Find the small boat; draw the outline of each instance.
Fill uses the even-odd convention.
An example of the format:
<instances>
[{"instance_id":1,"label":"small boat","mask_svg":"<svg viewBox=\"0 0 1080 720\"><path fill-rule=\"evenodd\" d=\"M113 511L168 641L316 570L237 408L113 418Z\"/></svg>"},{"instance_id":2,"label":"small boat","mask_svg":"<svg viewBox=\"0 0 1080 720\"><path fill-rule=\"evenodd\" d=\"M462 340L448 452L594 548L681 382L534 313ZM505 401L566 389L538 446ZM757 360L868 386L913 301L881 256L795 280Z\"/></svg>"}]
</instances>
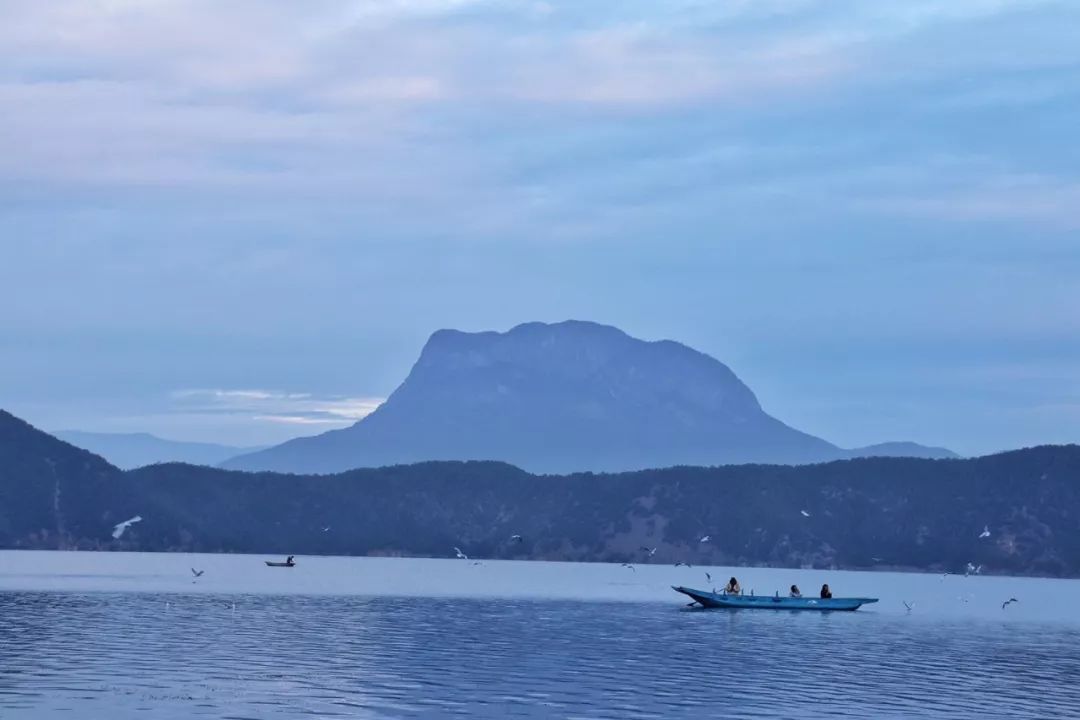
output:
<instances>
[{"instance_id":1,"label":"small boat","mask_svg":"<svg viewBox=\"0 0 1080 720\"><path fill-rule=\"evenodd\" d=\"M752 596L719 593L703 590L699 590L673 585L673 589L690 597L704 608L796 610L839 611L854 611L863 605L878 602L878 598L827 598L802 597L798 598L775 596Z\"/></svg>"},{"instance_id":2,"label":"small boat","mask_svg":"<svg viewBox=\"0 0 1080 720\"><path fill-rule=\"evenodd\" d=\"M265 561L266 565L272 567L295 567L294 555L289 555L284 562Z\"/></svg>"}]
</instances>

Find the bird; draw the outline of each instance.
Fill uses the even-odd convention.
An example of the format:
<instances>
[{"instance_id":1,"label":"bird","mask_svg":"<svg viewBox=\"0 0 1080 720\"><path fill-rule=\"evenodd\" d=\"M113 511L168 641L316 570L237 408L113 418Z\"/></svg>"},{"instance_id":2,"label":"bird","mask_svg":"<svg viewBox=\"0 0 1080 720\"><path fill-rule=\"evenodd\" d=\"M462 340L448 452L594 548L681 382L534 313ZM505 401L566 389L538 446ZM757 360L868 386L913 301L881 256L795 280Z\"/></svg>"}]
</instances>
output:
<instances>
[{"instance_id":1,"label":"bird","mask_svg":"<svg viewBox=\"0 0 1080 720\"><path fill-rule=\"evenodd\" d=\"M699 539L699 543L706 543L710 541L711 537L710 535L704 535Z\"/></svg>"},{"instance_id":2,"label":"bird","mask_svg":"<svg viewBox=\"0 0 1080 720\"><path fill-rule=\"evenodd\" d=\"M510 537L510 541L513 542L518 543L522 543L523 541L523 536L519 534L515 534Z\"/></svg>"},{"instance_id":3,"label":"bird","mask_svg":"<svg viewBox=\"0 0 1080 720\"><path fill-rule=\"evenodd\" d=\"M636 568L632 565L628 563L624 563L620 566L622 567L630 569L635 572L636 572Z\"/></svg>"},{"instance_id":4,"label":"bird","mask_svg":"<svg viewBox=\"0 0 1080 720\"><path fill-rule=\"evenodd\" d=\"M322 528L322 532L326 533L327 532L332 528L329 526L327 526Z\"/></svg>"},{"instance_id":5,"label":"bird","mask_svg":"<svg viewBox=\"0 0 1080 720\"><path fill-rule=\"evenodd\" d=\"M1020 602L1015 598L1010 598L1010 599L1002 603L1002 609L1005 609L1006 606L1012 603Z\"/></svg>"},{"instance_id":6,"label":"bird","mask_svg":"<svg viewBox=\"0 0 1080 720\"><path fill-rule=\"evenodd\" d=\"M651 557L654 555L657 549L656 547L652 548L651 549L645 546L641 546L640 549L645 552Z\"/></svg>"},{"instance_id":7,"label":"bird","mask_svg":"<svg viewBox=\"0 0 1080 720\"><path fill-rule=\"evenodd\" d=\"M805 510L800 510L800 512L803 516L808 518L811 516L810 513Z\"/></svg>"},{"instance_id":8,"label":"bird","mask_svg":"<svg viewBox=\"0 0 1080 720\"><path fill-rule=\"evenodd\" d=\"M675 567L683 566L688 568L692 567L692 565L688 563L680 561L679 561L674 564Z\"/></svg>"},{"instance_id":9,"label":"bird","mask_svg":"<svg viewBox=\"0 0 1080 720\"><path fill-rule=\"evenodd\" d=\"M467 560L469 559L467 555L461 551L461 549L455 546L454 549L457 559L463 559Z\"/></svg>"},{"instance_id":10,"label":"bird","mask_svg":"<svg viewBox=\"0 0 1080 720\"><path fill-rule=\"evenodd\" d=\"M969 562L966 567L965 577L974 574L976 575L980 574L982 566L981 564L977 566Z\"/></svg>"},{"instance_id":11,"label":"bird","mask_svg":"<svg viewBox=\"0 0 1080 720\"><path fill-rule=\"evenodd\" d=\"M906 601L902 601L903 604L906 608L908 613L909 612L910 613L913 607L913 603L909 603Z\"/></svg>"},{"instance_id":12,"label":"bird","mask_svg":"<svg viewBox=\"0 0 1080 720\"><path fill-rule=\"evenodd\" d=\"M873 557L870 559L874 562L881 562L882 560L882 558L877 557Z\"/></svg>"},{"instance_id":13,"label":"bird","mask_svg":"<svg viewBox=\"0 0 1080 720\"><path fill-rule=\"evenodd\" d=\"M193 576L197 578L202 576L203 575L205 571L203 570L197 570L193 568L191 568L191 573L192 571Z\"/></svg>"},{"instance_id":14,"label":"bird","mask_svg":"<svg viewBox=\"0 0 1080 720\"><path fill-rule=\"evenodd\" d=\"M711 575L710 573L706 572L705 571L705 575L706 577L708 582L711 583L712 582Z\"/></svg>"},{"instance_id":15,"label":"bird","mask_svg":"<svg viewBox=\"0 0 1080 720\"><path fill-rule=\"evenodd\" d=\"M114 526L114 529L111 536L115 539L119 539L124 533L127 528L134 524L142 521L142 517L137 515Z\"/></svg>"},{"instance_id":16,"label":"bird","mask_svg":"<svg viewBox=\"0 0 1080 720\"><path fill-rule=\"evenodd\" d=\"M988 527L984 525L984 530L980 534L978 537L981 539L990 537L991 534Z\"/></svg>"},{"instance_id":17,"label":"bird","mask_svg":"<svg viewBox=\"0 0 1080 720\"><path fill-rule=\"evenodd\" d=\"M474 561L473 560L472 565L477 566L484 564L480 561Z\"/></svg>"}]
</instances>

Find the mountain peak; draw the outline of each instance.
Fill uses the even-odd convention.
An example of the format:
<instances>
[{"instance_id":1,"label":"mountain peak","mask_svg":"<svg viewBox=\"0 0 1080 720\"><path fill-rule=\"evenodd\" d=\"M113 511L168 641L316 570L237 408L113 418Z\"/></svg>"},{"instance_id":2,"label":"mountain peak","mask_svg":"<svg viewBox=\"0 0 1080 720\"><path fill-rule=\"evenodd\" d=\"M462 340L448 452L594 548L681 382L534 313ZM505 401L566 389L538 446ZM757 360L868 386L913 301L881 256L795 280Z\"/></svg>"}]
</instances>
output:
<instances>
[{"instance_id":1,"label":"mountain peak","mask_svg":"<svg viewBox=\"0 0 1080 720\"><path fill-rule=\"evenodd\" d=\"M502 460L533 471L620 470L681 464L711 465L738 462L813 462L837 457L837 447L793 429L764 413L752 391L723 362L674 341L641 341L614 327L586 321L571 320L555 323L529 322L504 331L465 332L446 328L432 334L407 378L376 411L350 428L294 441L225 463L237 469L332 472L354 467L432 460Z\"/></svg>"}]
</instances>

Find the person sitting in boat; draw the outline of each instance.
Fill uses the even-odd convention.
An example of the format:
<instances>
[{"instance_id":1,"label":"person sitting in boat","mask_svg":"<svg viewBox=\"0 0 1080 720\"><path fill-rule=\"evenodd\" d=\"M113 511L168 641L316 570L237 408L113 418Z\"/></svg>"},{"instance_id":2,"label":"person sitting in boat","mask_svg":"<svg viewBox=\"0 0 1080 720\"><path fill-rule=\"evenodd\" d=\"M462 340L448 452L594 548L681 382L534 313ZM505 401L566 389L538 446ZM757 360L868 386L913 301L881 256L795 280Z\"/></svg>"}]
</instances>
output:
<instances>
[{"instance_id":1,"label":"person sitting in boat","mask_svg":"<svg viewBox=\"0 0 1080 720\"><path fill-rule=\"evenodd\" d=\"M802 594L797 586L793 584L790 589L790 598L801 598Z\"/></svg>"},{"instance_id":2,"label":"person sitting in boat","mask_svg":"<svg viewBox=\"0 0 1080 720\"><path fill-rule=\"evenodd\" d=\"M828 584L823 584L820 595L821 599L832 599L832 594Z\"/></svg>"},{"instance_id":3,"label":"person sitting in boat","mask_svg":"<svg viewBox=\"0 0 1080 720\"><path fill-rule=\"evenodd\" d=\"M291 566L295 565L294 558L295 557L291 555L287 557L286 561L286 565L291 567Z\"/></svg>"},{"instance_id":4,"label":"person sitting in boat","mask_svg":"<svg viewBox=\"0 0 1080 720\"><path fill-rule=\"evenodd\" d=\"M736 578L732 576L724 590L724 594L741 594L741 588Z\"/></svg>"}]
</instances>

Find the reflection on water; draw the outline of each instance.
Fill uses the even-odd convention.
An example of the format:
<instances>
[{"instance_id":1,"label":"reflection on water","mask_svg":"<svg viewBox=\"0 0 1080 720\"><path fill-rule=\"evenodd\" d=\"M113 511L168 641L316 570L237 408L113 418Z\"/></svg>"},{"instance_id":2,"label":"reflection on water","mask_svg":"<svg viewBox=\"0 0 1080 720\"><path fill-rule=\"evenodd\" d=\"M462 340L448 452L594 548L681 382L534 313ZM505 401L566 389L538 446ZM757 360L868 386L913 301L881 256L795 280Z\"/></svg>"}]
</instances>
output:
<instances>
[{"instance_id":1,"label":"reflection on water","mask_svg":"<svg viewBox=\"0 0 1080 720\"><path fill-rule=\"evenodd\" d=\"M107 718L483 717L676 718L838 715L853 717L1067 717L1080 707L1080 630L1076 626L861 613L821 614L753 611L696 611L663 604L448 598L439 599L135 593L70 593L0 592L0 718Z\"/></svg>"}]
</instances>

